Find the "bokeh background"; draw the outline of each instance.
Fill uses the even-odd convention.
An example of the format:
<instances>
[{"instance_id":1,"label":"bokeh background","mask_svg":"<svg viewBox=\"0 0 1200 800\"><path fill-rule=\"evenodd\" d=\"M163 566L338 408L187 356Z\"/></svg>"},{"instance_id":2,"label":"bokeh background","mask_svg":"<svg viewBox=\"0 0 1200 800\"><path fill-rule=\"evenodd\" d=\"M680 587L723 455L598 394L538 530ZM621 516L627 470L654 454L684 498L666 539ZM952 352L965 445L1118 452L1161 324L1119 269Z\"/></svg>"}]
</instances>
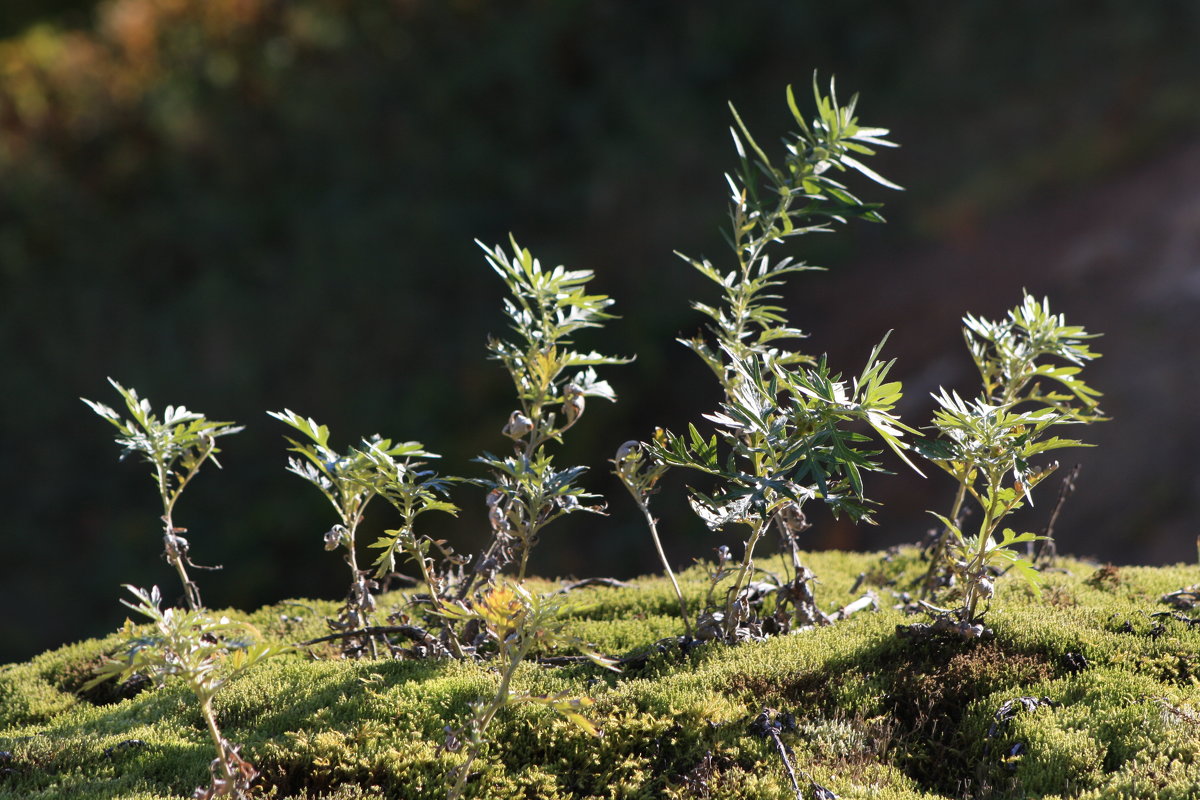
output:
<instances>
[{"instance_id":1,"label":"bokeh background","mask_svg":"<svg viewBox=\"0 0 1200 800\"><path fill-rule=\"evenodd\" d=\"M795 243L793 253L831 271L799 275L786 291L792 322L812 333L806 346L852 374L885 331L908 395L901 410L910 424L925 424L938 385L976 391L957 322L964 312L999 316L1028 288L1104 338L1095 345L1106 357L1088 370L1114 420L1081 432L1099 447L1063 455L1084 468L1058 527L1060 550L1118 562L1196 561L1200 512L1200 5L1193 2L855 2L349 0L5 0L0 15L0 505L0 662L118 625L122 582L177 588L161 553L156 495L144 464L118 461L109 428L77 399L119 402L104 380L110 375L162 405L179 404L249 427L225 442L224 469L203 472L176 509L198 561L226 567L198 577L208 605L251 607L289 597L342 595L345 565L320 547L331 513L313 489L284 471L284 427L263 412L288 407L329 425L339 447L372 433L426 442L449 474L480 475L472 456L504 447L499 431L513 404L505 373L483 357L486 334L503 332L502 287L473 242L501 243L511 231L545 263L591 269L623 318L579 344L639 358L606 373L621 402L589 410L557 457L592 467L587 486L611 498L611 517L574 516L549 528L532 564L540 574L632 576L657 570L647 535L605 462L618 444L664 425L677 428L715 406L719 392L697 360L673 340L703 324L687 302L712 293L672 251L723 259L724 172L734 166L726 101L733 101L763 143L790 129L783 87L835 74L843 94L859 91L862 122L889 127L902 147L871 162L907 192L857 184L861 194L885 201L888 226L859 225ZM883 504L875 527L851 527L814 512L808 547L879 548L919 539L953 490L939 475L923 481L894 463L897 475L871 477L867 491ZM709 534L686 510L681 476L674 476L656 503L671 560L684 565L737 536ZM429 531L472 553L487 537L482 494L460 488L461 518L430 519ZM1027 526L1043 526L1056 489L1047 487ZM363 539L390 523L381 507Z\"/></svg>"}]
</instances>

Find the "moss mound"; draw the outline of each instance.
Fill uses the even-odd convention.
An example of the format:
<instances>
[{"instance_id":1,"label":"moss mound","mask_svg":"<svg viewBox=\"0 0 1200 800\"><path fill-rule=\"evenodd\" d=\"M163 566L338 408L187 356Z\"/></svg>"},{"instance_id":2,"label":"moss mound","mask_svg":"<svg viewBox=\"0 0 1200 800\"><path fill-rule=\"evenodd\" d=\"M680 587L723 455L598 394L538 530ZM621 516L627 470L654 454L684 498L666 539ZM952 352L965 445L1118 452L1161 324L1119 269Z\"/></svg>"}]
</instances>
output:
<instances>
[{"instance_id":1,"label":"moss mound","mask_svg":"<svg viewBox=\"0 0 1200 800\"><path fill-rule=\"evenodd\" d=\"M604 731L597 739L542 709L521 706L500 718L467 796L498 798L796 798L779 746L788 750L804 798L823 787L842 798L1194 797L1200 776L1200 630L1160 598L1200 579L1196 567L1110 569L1067 560L1039 598L1011 581L1002 581L989 621L995 636L979 641L897 635L897 627L915 621L892 608L887 589L880 588L882 610L857 614L832 626L736 647L714 644L683 647L674 637L683 632L668 583L658 578L640 579L628 588L591 587L572 591L572 630L625 661L621 675L588 664L525 665L516 677L523 690L539 693L571 692L596 699L588 714ZM345 661L331 648L271 660L228 686L216 701L224 733L261 772L263 793L278 798L443 798L447 774L463 757L444 750L445 726L460 724L471 701L494 692L497 677L489 665L436 661ZM120 644L116 635L75 644L0 669L0 798L180 798L207 781L212 748L191 695L180 685L155 689L137 682L82 690L96 663ZM914 553L884 558L877 554L815 553L805 559L822 579L818 598L827 609L846 604L857 577L899 588L920 573ZM335 603L298 600L232 616L249 620L270 639L292 642L321 635ZM698 600L706 586L698 568L682 575L686 593ZM385 594L382 608L405 598Z\"/></svg>"}]
</instances>

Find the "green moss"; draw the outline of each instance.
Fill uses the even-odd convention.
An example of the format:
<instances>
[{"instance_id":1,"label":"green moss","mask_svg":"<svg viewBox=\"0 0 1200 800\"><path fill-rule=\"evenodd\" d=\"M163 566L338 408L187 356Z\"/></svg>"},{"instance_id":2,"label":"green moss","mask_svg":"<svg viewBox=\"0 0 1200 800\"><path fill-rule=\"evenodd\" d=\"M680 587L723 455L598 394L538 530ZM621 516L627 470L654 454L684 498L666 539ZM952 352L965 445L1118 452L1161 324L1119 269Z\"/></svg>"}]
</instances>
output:
<instances>
[{"instance_id":1,"label":"green moss","mask_svg":"<svg viewBox=\"0 0 1200 800\"><path fill-rule=\"evenodd\" d=\"M1197 581L1195 568L1124 568L1095 581L1096 567L1069 561L1041 597L1003 580L987 621L996 634L984 642L898 637L895 626L911 623L884 598L880 612L862 612L836 625L737 647L709 644L684 649L672 638L682 632L670 586L659 578L641 578L627 588L592 587L571 592L568 614L573 630L626 662L619 676L586 664L521 667L514 681L521 692L586 694L596 700L588 714L604 731L597 739L539 707L519 706L499 716L467 796L494 798L794 798L774 741L751 731L753 720L766 708L788 720L782 733L806 795L811 780L844 798L1063 797L1191 798L1200 779L1200 628L1157 616L1160 595ZM494 691L497 677L491 665L435 661L343 661L333 645L267 662L224 688L215 705L224 732L262 772L264 788L280 799L443 798L447 774L464 756L445 750L445 729L462 723L470 702ZM206 781L212 750L195 703L181 685L82 688L95 664L120 643L116 635L68 646L0 669L0 798L179 798ZM903 589L921 570L911 551L885 560L875 554L825 553L804 556L821 579L818 598L827 609L844 605L859 574L867 585ZM269 638L295 642L322 635L337 603L298 600L240 615ZM681 581L691 603L707 589L702 570L688 570ZM1004 703L1023 697L1039 700L997 720ZM383 609L404 602L399 593L380 598ZM765 568L782 572L783 564L764 560Z\"/></svg>"}]
</instances>

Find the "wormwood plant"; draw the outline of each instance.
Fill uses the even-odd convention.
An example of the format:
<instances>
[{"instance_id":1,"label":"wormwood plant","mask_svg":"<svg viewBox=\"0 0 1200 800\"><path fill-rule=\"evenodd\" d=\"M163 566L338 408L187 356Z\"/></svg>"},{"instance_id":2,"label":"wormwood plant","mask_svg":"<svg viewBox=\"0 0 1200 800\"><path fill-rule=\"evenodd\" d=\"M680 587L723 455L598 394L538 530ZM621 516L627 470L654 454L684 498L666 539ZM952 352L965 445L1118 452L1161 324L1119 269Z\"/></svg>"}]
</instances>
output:
<instances>
[{"instance_id":1,"label":"wormwood plant","mask_svg":"<svg viewBox=\"0 0 1200 800\"><path fill-rule=\"evenodd\" d=\"M149 591L127 585L137 602L120 601L152 622L150 631L139 631L127 620L123 631L128 638L125 657L106 661L85 688L90 688L110 679L125 681L136 676L148 677L160 685L173 677L181 678L194 695L217 755L211 764L210 786L197 788L193 797L206 799L219 797L250 798L253 780L259 775L254 767L239 755L239 748L224 738L217 723L212 701L224 685L256 664L290 650L287 646L253 641L253 632L247 624L231 622L226 618L214 619L198 610L160 609L161 597L157 586Z\"/></svg>"},{"instance_id":2,"label":"wormwood plant","mask_svg":"<svg viewBox=\"0 0 1200 800\"><path fill-rule=\"evenodd\" d=\"M606 296L586 293L586 286L593 276L590 270L543 269L537 259L511 239L511 258L500 245L490 250L480 243L492 268L504 281L512 297L504 300L504 309L517 336L516 341L493 338L487 343L490 357L503 363L512 378L519 405L501 431L513 444L513 454L502 458L487 452L477 460L491 469L491 478L474 481L488 490L487 503L493 539L486 552L477 560L472 578L464 583L458 598L466 598L475 577L490 578L516 560L518 581L526 577L529 554L544 527L561 516L581 511L603 514L603 505L585 503L599 498L575 484L587 468L579 465L558 470L546 448L550 442L557 442L585 414L587 397L616 400L612 387L596 375L595 366L629 363L629 359L571 349L574 333L599 326L613 317L605 311L614 302Z\"/></svg>"},{"instance_id":3,"label":"wormwood plant","mask_svg":"<svg viewBox=\"0 0 1200 800\"><path fill-rule=\"evenodd\" d=\"M180 535L188 530L174 525L173 516L176 502L204 463L210 459L218 468L216 438L244 430L232 423L213 421L182 406L168 406L161 420L153 413L149 401L109 377L110 383L124 399L132 419L123 420L117 412L103 404L81 398L92 410L115 426L120 432L115 441L123 447L122 459L131 452L141 453L144 459L152 465L152 473L159 492L162 508L164 556L176 570L181 581L188 607L194 611L202 607L199 589L189 576L187 567L201 568L190 560L188 540ZM221 567L202 567L215 570Z\"/></svg>"},{"instance_id":4,"label":"wormwood plant","mask_svg":"<svg viewBox=\"0 0 1200 800\"><path fill-rule=\"evenodd\" d=\"M551 696L523 693L512 689L513 677L520 664L534 651L550 651L562 648L577 650L598 666L617 671L616 661L600 654L581 639L565 632L565 624L560 618L561 595L542 595L530 591L519 583L501 580L471 601L451 601L442 606L439 613L453 621L479 627L487 641L496 649L499 676L496 693L489 699L472 702L470 718L457 730L448 730L447 749L454 751L465 748L466 760L453 771L447 800L456 800L462 795L476 760L486 755L489 743L487 732L491 723L504 709L523 704L536 704L557 713L592 735L600 733L583 712L593 702L588 698L564 693Z\"/></svg>"},{"instance_id":5,"label":"wormwood plant","mask_svg":"<svg viewBox=\"0 0 1200 800\"><path fill-rule=\"evenodd\" d=\"M800 234L830 230L829 224L855 218L880 222L877 205L864 203L832 176L852 169L887 187L896 188L852 155L872 155L871 146L891 146L884 129L861 127L854 115L856 99L840 107L832 85L826 97L813 82L818 114L811 123L802 116L789 86L786 99L799 130L784 140L784 160L777 166L756 143L734 108L733 139L742 164L736 175L726 177L732 190L729 241L736 263L726 272L707 261L681 256L722 290L722 305L692 304L711 319L707 335L681 341L704 360L725 391L720 410L704 417L717 426L717 433L705 439L693 424L685 436L668 432L645 445L659 464L696 470L717 478L719 486L711 495L690 489L690 505L713 531L735 522L750 528L740 564L734 569L718 568L714 584L733 574L722 608L699 627L730 641L761 633L747 589L754 574L754 552L759 541L773 524L795 554L795 536L804 526L803 506L813 498L856 520L869 519L870 507L864 495L862 472L882 469L862 430L872 430L884 444L905 459L901 437L909 429L891 412L901 395L901 383L886 381L892 362L879 359L883 342L873 350L861 374L848 383L830 369L824 357L817 359L783 346L804 334L788 326L776 292L789 274L818 268L785 257L774 259L769 247ZM796 578L778 592L776 623L785 628L824 621L808 600L807 573L795 558Z\"/></svg>"},{"instance_id":6,"label":"wormwood plant","mask_svg":"<svg viewBox=\"0 0 1200 800\"><path fill-rule=\"evenodd\" d=\"M1032 490L1057 468L1057 462L1038 466L1030 462L1036 456L1061 448L1085 446L1081 441L1050 435L1054 428L1103 420L1098 405L1099 394L1079 377L1083 364L1100 356L1083 342L1096 336L1077 326L1067 326L1063 315L1050 312L1048 299L1039 301L1025 292L1022 302L1000 322L967 315L964 319L964 338L983 382L982 394L969 402L944 388L935 396L934 437L917 445L921 454L954 478L959 485L949 515L934 514L944 526L929 551L930 564L921 587L928 597L940 586L952 583L962 605L953 615L972 634L982 631L979 623L993 594L995 572L1010 568L1036 588L1039 580L1034 565L1013 546L1043 537L1001 528L1002 520L1026 503L1032 503ZM967 497L972 498L982 515L977 533L967 536L961 531Z\"/></svg>"},{"instance_id":7,"label":"wormwood plant","mask_svg":"<svg viewBox=\"0 0 1200 800\"><path fill-rule=\"evenodd\" d=\"M417 515L427 510L458 511L453 505L437 499L444 491L444 483L419 468L423 464L412 459L438 457L425 451L419 442L394 442L377 436L364 440L360 448L352 448L344 456L329 447L329 428L288 410L267 413L302 433L309 441L301 442L289 437L290 451L299 455L288 459L288 470L315 485L335 509L340 521L324 534L325 550L342 549L351 573L351 582L346 602L336 622L330 622L334 630L357 631L369 625L376 605L371 591L379 586L371 577L371 571L360 569L357 557L356 536L367 506L373 498L381 495L400 510L404 521L399 529L386 531L372 546L384 550L374 562L376 579L395 571L395 555L398 548L410 554L431 587L437 586L425 560L430 540L417 538L412 526ZM357 656L367 649L374 658L377 654L374 639L368 636L343 638L343 653Z\"/></svg>"}]
</instances>

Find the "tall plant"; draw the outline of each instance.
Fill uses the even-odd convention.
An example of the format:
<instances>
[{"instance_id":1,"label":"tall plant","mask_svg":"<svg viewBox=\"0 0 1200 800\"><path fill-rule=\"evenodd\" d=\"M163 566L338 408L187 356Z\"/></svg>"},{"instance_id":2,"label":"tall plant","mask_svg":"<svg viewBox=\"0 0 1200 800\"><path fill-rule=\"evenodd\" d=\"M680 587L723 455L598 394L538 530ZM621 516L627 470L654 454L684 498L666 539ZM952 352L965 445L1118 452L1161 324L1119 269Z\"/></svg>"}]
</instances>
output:
<instances>
[{"instance_id":1,"label":"tall plant","mask_svg":"<svg viewBox=\"0 0 1200 800\"><path fill-rule=\"evenodd\" d=\"M574 336L581 331L599 327L613 317L605 311L614 302L605 295L587 293L587 285L594 275L590 270L546 269L511 238L511 257L500 245L491 250L480 243L493 270L502 278L510 293L503 306L516 340L492 338L487 345L491 357L504 365L514 383L519 407L512 411L501 433L512 442L513 454L501 457L486 453L477 460L491 469L491 477L476 482L488 490L487 502L493 537L490 547L476 562L475 575L493 576L515 560L518 581L526 577L529 555L543 529L557 518L580 511L603 513L602 505L587 503L599 498L576 485L586 466L556 467L547 448L582 418L589 396L615 402L614 389L597 375L594 367L627 363L629 359L572 349ZM471 584L467 581L458 595L465 598Z\"/></svg>"},{"instance_id":2,"label":"tall plant","mask_svg":"<svg viewBox=\"0 0 1200 800\"><path fill-rule=\"evenodd\" d=\"M855 116L856 99L839 106L832 83L827 96L813 83L817 117L810 121L801 114L790 86L786 99L799 130L785 139L783 162L773 162L753 138L735 108L733 138L741 163L737 174L726 177L732 190L729 240L735 261L731 269L721 270L707 260L684 259L721 289L721 305L693 304L711 320L706 333L681 342L699 355L721 384L725 395L719 411L704 416L718 428L707 440L693 424L686 435L668 433L645 445L660 463L700 471L716 478L719 486L710 495L691 489L691 506L713 531L735 522L750 528L743 555L719 615L723 637L732 641L753 628L746 588L753 574L755 547L773 524L787 541L793 541L807 501L817 499L857 520L870 518L861 473L881 468L863 430L869 430L904 459L902 436L907 429L893 413L902 385L886 379L893 362L881 360L882 342L874 349L859 377L847 382L830 369L824 357L816 359L784 345L804 335L787 324L777 291L789 274L817 268L787 257L775 258L772 247L793 236L830 229L830 224L854 218L880 222L876 204L864 203L833 176L851 169L889 188L898 188L856 158L874 154L873 147L891 146L885 129L862 127Z\"/></svg>"}]
</instances>

